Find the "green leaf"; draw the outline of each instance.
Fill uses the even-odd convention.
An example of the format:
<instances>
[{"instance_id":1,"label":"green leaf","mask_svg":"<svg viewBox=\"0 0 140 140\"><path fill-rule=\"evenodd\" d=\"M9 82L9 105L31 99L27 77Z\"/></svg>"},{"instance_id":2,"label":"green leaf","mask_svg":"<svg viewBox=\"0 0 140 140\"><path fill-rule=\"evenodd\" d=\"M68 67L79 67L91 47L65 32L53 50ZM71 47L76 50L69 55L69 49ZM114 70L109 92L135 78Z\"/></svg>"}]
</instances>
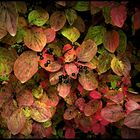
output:
<instances>
[{"instance_id":1,"label":"green leaf","mask_svg":"<svg viewBox=\"0 0 140 140\"><path fill-rule=\"evenodd\" d=\"M103 15L105 19L105 23L108 24L108 23L112 23L112 22L110 14L111 7L103 7L102 12L103 10Z\"/></svg>"},{"instance_id":2,"label":"green leaf","mask_svg":"<svg viewBox=\"0 0 140 140\"><path fill-rule=\"evenodd\" d=\"M116 88L117 82L115 81L111 81L111 88L114 89Z\"/></svg>"},{"instance_id":3,"label":"green leaf","mask_svg":"<svg viewBox=\"0 0 140 140\"><path fill-rule=\"evenodd\" d=\"M74 27L71 27L67 28L63 28L61 32L61 34L73 43L76 41L78 41L76 40L80 37L80 33L78 29Z\"/></svg>"},{"instance_id":4,"label":"green leaf","mask_svg":"<svg viewBox=\"0 0 140 140\"><path fill-rule=\"evenodd\" d=\"M78 11L88 11L89 9L89 2L87 1L77 1L73 8Z\"/></svg>"},{"instance_id":5,"label":"green leaf","mask_svg":"<svg viewBox=\"0 0 140 140\"><path fill-rule=\"evenodd\" d=\"M34 10L29 13L28 18L29 23L32 24L39 26L41 26L45 24L48 20L49 19L49 15L47 11L43 9L36 9L38 10Z\"/></svg>"},{"instance_id":6,"label":"green leaf","mask_svg":"<svg viewBox=\"0 0 140 140\"><path fill-rule=\"evenodd\" d=\"M127 42L127 38L125 34L122 30L120 30L118 31L119 35L119 41L120 39L119 45L117 49L117 52L120 53L124 53L126 49Z\"/></svg>"},{"instance_id":7,"label":"green leaf","mask_svg":"<svg viewBox=\"0 0 140 140\"><path fill-rule=\"evenodd\" d=\"M25 31L24 29L20 27L21 28L18 28L16 36L16 41L17 43L21 43L23 40L24 35Z\"/></svg>"},{"instance_id":8,"label":"green leaf","mask_svg":"<svg viewBox=\"0 0 140 140\"><path fill-rule=\"evenodd\" d=\"M67 18L69 24L72 25L77 18L77 14L75 10L73 9L66 9L65 14L66 14L66 18Z\"/></svg>"},{"instance_id":9,"label":"green leaf","mask_svg":"<svg viewBox=\"0 0 140 140\"><path fill-rule=\"evenodd\" d=\"M84 40L90 39L94 40L97 46L103 43L103 38L104 32L107 30L102 26L90 26L86 35L85 39Z\"/></svg>"},{"instance_id":10,"label":"green leaf","mask_svg":"<svg viewBox=\"0 0 140 140\"><path fill-rule=\"evenodd\" d=\"M99 75L105 72L110 69L111 59L112 61L112 56L109 52L105 51L98 57L98 62L99 62L97 66L98 73ZM104 60L105 60L105 61L104 62Z\"/></svg>"},{"instance_id":11,"label":"green leaf","mask_svg":"<svg viewBox=\"0 0 140 140\"><path fill-rule=\"evenodd\" d=\"M140 88L140 83L136 83L136 86Z\"/></svg>"}]
</instances>

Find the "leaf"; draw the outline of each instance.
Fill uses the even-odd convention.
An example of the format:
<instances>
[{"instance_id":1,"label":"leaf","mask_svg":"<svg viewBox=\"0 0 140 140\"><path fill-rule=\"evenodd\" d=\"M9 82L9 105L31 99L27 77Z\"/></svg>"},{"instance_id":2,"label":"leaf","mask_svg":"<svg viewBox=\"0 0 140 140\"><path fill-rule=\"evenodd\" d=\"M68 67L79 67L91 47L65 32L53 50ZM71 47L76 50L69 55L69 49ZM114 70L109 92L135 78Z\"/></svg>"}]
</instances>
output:
<instances>
[{"instance_id":1,"label":"leaf","mask_svg":"<svg viewBox=\"0 0 140 140\"><path fill-rule=\"evenodd\" d=\"M82 42L84 43L81 44L81 46L79 46L76 50L77 57L79 61L86 62L90 62L95 55L96 55L97 51L97 47L94 41L90 39L87 40Z\"/></svg>"},{"instance_id":2,"label":"leaf","mask_svg":"<svg viewBox=\"0 0 140 140\"><path fill-rule=\"evenodd\" d=\"M25 124L26 120L26 119L23 113L22 108L21 108L19 109L18 109L12 113L12 114L8 120L7 123L8 129L10 130L13 135L15 135L19 133L21 131Z\"/></svg>"},{"instance_id":3,"label":"leaf","mask_svg":"<svg viewBox=\"0 0 140 140\"><path fill-rule=\"evenodd\" d=\"M63 115L63 118L66 120L71 120L77 116L78 111L75 106L72 106L68 107L65 111Z\"/></svg>"},{"instance_id":4,"label":"leaf","mask_svg":"<svg viewBox=\"0 0 140 140\"><path fill-rule=\"evenodd\" d=\"M5 76L11 73L13 69L14 63L17 57L17 55L15 51L16 50L11 49L13 50L9 50L5 48L0 47L0 76Z\"/></svg>"},{"instance_id":5,"label":"leaf","mask_svg":"<svg viewBox=\"0 0 140 140\"><path fill-rule=\"evenodd\" d=\"M101 116L106 120L110 122L116 122L124 118L125 116L125 114L122 107L119 105L118 105L114 104L116 105L111 105L104 107L101 111Z\"/></svg>"},{"instance_id":6,"label":"leaf","mask_svg":"<svg viewBox=\"0 0 140 140\"><path fill-rule=\"evenodd\" d=\"M127 127L124 125L121 130L121 137L124 139L139 139L140 137L140 130L138 129L132 129L128 127Z\"/></svg>"},{"instance_id":7,"label":"leaf","mask_svg":"<svg viewBox=\"0 0 140 140\"><path fill-rule=\"evenodd\" d=\"M81 85L82 85L84 89L90 91L95 90L98 86L98 82L95 77L93 73L91 72L87 73L89 74L82 73L79 78L78 80Z\"/></svg>"},{"instance_id":8,"label":"leaf","mask_svg":"<svg viewBox=\"0 0 140 140\"><path fill-rule=\"evenodd\" d=\"M8 32L9 32L11 36L15 36L16 35L17 25L17 15L18 17L16 10L16 4L13 0L13 2L2 2L0 6L0 13L2 13L0 16L0 21L3 23L5 23L6 28Z\"/></svg>"},{"instance_id":9,"label":"leaf","mask_svg":"<svg viewBox=\"0 0 140 140\"><path fill-rule=\"evenodd\" d=\"M140 10L138 8L137 10L136 8L135 13L132 18L133 22L133 26L134 30L138 30L140 27L140 17L139 19L140 15Z\"/></svg>"},{"instance_id":10,"label":"leaf","mask_svg":"<svg viewBox=\"0 0 140 140\"><path fill-rule=\"evenodd\" d=\"M47 71L51 72L55 72L59 70L60 70L61 66L57 61L52 61L46 68L44 65L47 61L43 63L39 63L41 64L39 65Z\"/></svg>"},{"instance_id":11,"label":"leaf","mask_svg":"<svg viewBox=\"0 0 140 140\"><path fill-rule=\"evenodd\" d=\"M111 10L110 14L112 21L114 25L121 28L122 27L123 27L125 21L127 16L127 12L126 7L125 5L118 5L120 6L113 7Z\"/></svg>"},{"instance_id":12,"label":"leaf","mask_svg":"<svg viewBox=\"0 0 140 140\"><path fill-rule=\"evenodd\" d=\"M87 1L77 1L75 5L73 7L75 10L80 11L88 11L89 9L89 2Z\"/></svg>"},{"instance_id":13,"label":"leaf","mask_svg":"<svg viewBox=\"0 0 140 140\"><path fill-rule=\"evenodd\" d=\"M140 110L135 110L131 112L130 112L126 117L124 120L124 125L125 125L130 128L136 129L140 129Z\"/></svg>"},{"instance_id":14,"label":"leaf","mask_svg":"<svg viewBox=\"0 0 140 140\"><path fill-rule=\"evenodd\" d=\"M0 39L1 39L5 36L7 35L7 31L5 25L4 25L0 23Z\"/></svg>"},{"instance_id":15,"label":"leaf","mask_svg":"<svg viewBox=\"0 0 140 140\"><path fill-rule=\"evenodd\" d=\"M54 107L58 105L59 101L59 97L57 93L57 90L51 87L50 86L47 90L47 93L43 94L43 96L40 100L41 102L46 104L46 105L50 107Z\"/></svg>"},{"instance_id":16,"label":"leaf","mask_svg":"<svg viewBox=\"0 0 140 140\"><path fill-rule=\"evenodd\" d=\"M61 30L61 34L73 43L76 41L78 41L76 40L80 37L80 33L78 29L74 27L70 27L68 28L64 28Z\"/></svg>"},{"instance_id":17,"label":"leaf","mask_svg":"<svg viewBox=\"0 0 140 140\"><path fill-rule=\"evenodd\" d=\"M79 98L75 101L75 106L81 111L83 111L86 104L85 101L85 99L81 97Z\"/></svg>"},{"instance_id":18,"label":"leaf","mask_svg":"<svg viewBox=\"0 0 140 140\"><path fill-rule=\"evenodd\" d=\"M66 9L65 14L69 24L70 24L70 27L72 25L77 18L77 14L75 10L71 8L70 9Z\"/></svg>"},{"instance_id":19,"label":"leaf","mask_svg":"<svg viewBox=\"0 0 140 140\"><path fill-rule=\"evenodd\" d=\"M75 137L75 132L74 128L66 128L65 134L65 138L68 139L74 139Z\"/></svg>"},{"instance_id":20,"label":"leaf","mask_svg":"<svg viewBox=\"0 0 140 140\"><path fill-rule=\"evenodd\" d=\"M63 84L58 84L57 90L60 97L64 98L70 93L71 85L69 84L61 83Z\"/></svg>"},{"instance_id":21,"label":"leaf","mask_svg":"<svg viewBox=\"0 0 140 140\"><path fill-rule=\"evenodd\" d=\"M79 70L75 64L73 63L68 63L70 64L65 64L64 68L65 66L65 70L70 77L74 79L77 79L77 75L79 71ZM74 73L74 77L73 75Z\"/></svg>"},{"instance_id":22,"label":"leaf","mask_svg":"<svg viewBox=\"0 0 140 140\"><path fill-rule=\"evenodd\" d=\"M104 73L110 69L111 59L112 61L112 56L109 52L105 51L98 57L98 59L97 70L99 75L103 73ZM105 60L107 61L104 61Z\"/></svg>"},{"instance_id":23,"label":"leaf","mask_svg":"<svg viewBox=\"0 0 140 140\"><path fill-rule=\"evenodd\" d=\"M22 82L20 83L24 83L28 81L38 70L38 58L36 53L32 51L26 51L22 53L15 62L14 65L14 73L18 80L19 79Z\"/></svg>"},{"instance_id":24,"label":"leaf","mask_svg":"<svg viewBox=\"0 0 140 140\"><path fill-rule=\"evenodd\" d=\"M104 38L103 42L104 46L109 52L114 53L118 47L119 45L120 40L119 37L119 33L117 31L113 30L111 31L106 31L105 35L104 33Z\"/></svg>"},{"instance_id":25,"label":"leaf","mask_svg":"<svg viewBox=\"0 0 140 140\"><path fill-rule=\"evenodd\" d=\"M90 116L97 112L97 111L99 107L99 105L100 105L98 100L90 100L86 105L85 103L84 111L83 109L85 116Z\"/></svg>"},{"instance_id":26,"label":"leaf","mask_svg":"<svg viewBox=\"0 0 140 140\"><path fill-rule=\"evenodd\" d=\"M47 11L41 8L40 9L34 10L30 12L28 16L28 20L31 25L34 24L32 25L42 26L48 21L49 17L49 15Z\"/></svg>"},{"instance_id":27,"label":"leaf","mask_svg":"<svg viewBox=\"0 0 140 140\"><path fill-rule=\"evenodd\" d=\"M121 30L118 31L119 35L119 41L120 39L119 44L119 45L117 49L117 51L120 55L122 53L123 54L126 50L127 42L127 38L125 33Z\"/></svg>"},{"instance_id":28,"label":"leaf","mask_svg":"<svg viewBox=\"0 0 140 140\"><path fill-rule=\"evenodd\" d=\"M136 102L130 99L125 103L126 110L127 108L127 113L131 112L132 111L140 108L140 105Z\"/></svg>"},{"instance_id":29,"label":"leaf","mask_svg":"<svg viewBox=\"0 0 140 140\"><path fill-rule=\"evenodd\" d=\"M49 79L51 85L56 85L59 81L59 76L63 75L63 72L61 71L57 71L59 72L51 73L50 72Z\"/></svg>"},{"instance_id":30,"label":"leaf","mask_svg":"<svg viewBox=\"0 0 140 140\"><path fill-rule=\"evenodd\" d=\"M31 92L32 91L27 90L23 90L19 93L18 93L16 98L18 103L19 107L24 106L31 106L33 104L34 98L33 100L33 96Z\"/></svg>"},{"instance_id":31,"label":"leaf","mask_svg":"<svg viewBox=\"0 0 140 140\"><path fill-rule=\"evenodd\" d=\"M126 57L124 57L120 60L119 58L115 57L114 57L111 62L111 67L113 71L113 72L119 76L125 75L124 76L126 77L129 73L131 69L131 65L129 61Z\"/></svg>"},{"instance_id":32,"label":"leaf","mask_svg":"<svg viewBox=\"0 0 140 140\"><path fill-rule=\"evenodd\" d=\"M74 61L76 58L76 50L75 52L74 48L70 48L72 49L67 48L68 49L70 50L67 50L65 54L64 55L64 61L69 63L70 62ZM65 48L62 49L66 49L66 48L64 45ZM68 46L68 45L67 44L67 46Z\"/></svg>"},{"instance_id":33,"label":"leaf","mask_svg":"<svg viewBox=\"0 0 140 140\"><path fill-rule=\"evenodd\" d=\"M66 17L64 13L65 12L59 11L57 11L53 13L50 17L50 22L51 28L55 30L56 31L58 31L63 28L66 22Z\"/></svg>"},{"instance_id":34,"label":"leaf","mask_svg":"<svg viewBox=\"0 0 140 140\"><path fill-rule=\"evenodd\" d=\"M29 136L31 134L32 130L32 122L28 120L26 120L26 122L24 126L20 132L20 134L24 135L25 136Z\"/></svg>"},{"instance_id":35,"label":"leaf","mask_svg":"<svg viewBox=\"0 0 140 140\"><path fill-rule=\"evenodd\" d=\"M53 111L52 113L53 109L52 111L53 108L52 107L48 107L46 104L39 101L35 101L31 108L31 118L36 121L39 122L44 122L48 120L52 117L53 113L52 115Z\"/></svg>"},{"instance_id":36,"label":"leaf","mask_svg":"<svg viewBox=\"0 0 140 140\"><path fill-rule=\"evenodd\" d=\"M103 43L103 39L104 35L103 37L105 31L106 31L105 27L101 26L90 26L86 35L84 39L84 40L91 39L94 41L95 41L95 42L97 46Z\"/></svg>"},{"instance_id":37,"label":"leaf","mask_svg":"<svg viewBox=\"0 0 140 140\"><path fill-rule=\"evenodd\" d=\"M77 18L74 22L72 26L77 28L80 32L85 32L85 23L83 19L79 16L77 16Z\"/></svg>"},{"instance_id":38,"label":"leaf","mask_svg":"<svg viewBox=\"0 0 140 140\"><path fill-rule=\"evenodd\" d=\"M27 11L27 6L25 1L16 1L16 6L18 13L20 13L25 14Z\"/></svg>"},{"instance_id":39,"label":"leaf","mask_svg":"<svg viewBox=\"0 0 140 140\"><path fill-rule=\"evenodd\" d=\"M100 99L101 97L101 93L95 90L94 90L90 92L89 95L91 98L96 99Z\"/></svg>"},{"instance_id":40,"label":"leaf","mask_svg":"<svg viewBox=\"0 0 140 140\"><path fill-rule=\"evenodd\" d=\"M30 29L26 29L25 32L24 38L24 42L26 46L34 51L40 52L41 51L42 51L46 44L47 40L45 33L42 28L36 27L35 26Z\"/></svg>"},{"instance_id":41,"label":"leaf","mask_svg":"<svg viewBox=\"0 0 140 140\"><path fill-rule=\"evenodd\" d=\"M51 29L52 28L48 28L44 30L46 36L47 42L47 44L53 41L54 41L55 37L56 37L56 33L55 30Z\"/></svg>"},{"instance_id":42,"label":"leaf","mask_svg":"<svg viewBox=\"0 0 140 140\"><path fill-rule=\"evenodd\" d=\"M103 10L103 15L105 19L105 23L107 24L111 23L112 24L111 16L110 15L111 7L103 7L102 12Z\"/></svg>"}]
</instances>

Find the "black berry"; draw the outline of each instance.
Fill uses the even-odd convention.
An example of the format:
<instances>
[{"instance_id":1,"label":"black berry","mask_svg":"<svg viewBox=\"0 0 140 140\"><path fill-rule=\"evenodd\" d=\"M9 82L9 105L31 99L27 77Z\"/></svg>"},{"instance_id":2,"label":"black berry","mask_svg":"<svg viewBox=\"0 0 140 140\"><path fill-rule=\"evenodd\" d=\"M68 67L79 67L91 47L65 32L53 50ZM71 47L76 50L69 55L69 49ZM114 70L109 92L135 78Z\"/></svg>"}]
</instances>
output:
<instances>
[{"instance_id":1,"label":"black berry","mask_svg":"<svg viewBox=\"0 0 140 140\"><path fill-rule=\"evenodd\" d=\"M84 66L84 69L87 70L87 68L88 67Z\"/></svg>"},{"instance_id":2,"label":"black berry","mask_svg":"<svg viewBox=\"0 0 140 140\"><path fill-rule=\"evenodd\" d=\"M48 65L47 61L44 65L46 68Z\"/></svg>"},{"instance_id":3,"label":"black berry","mask_svg":"<svg viewBox=\"0 0 140 140\"><path fill-rule=\"evenodd\" d=\"M50 60L47 60L47 63L50 64Z\"/></svg>"},{"instance_id":4,"label":"black berry","mask_svg":"<svg viewBox=\"0 0 140 140\"><path fill-rule=\"evenodd\" d=\"M72 73L72 76L75 76L75 73Z\"/></svg>"},{"instance_id":5,"label":"black berry","mask_svg":"<svg viewBox=\"0 0 140 140\"><path fill-rule=\"evenodd\" d=\"M43 60L45 58L42 56L40 56L40 60Z\"/></svg>"}]
</instances>

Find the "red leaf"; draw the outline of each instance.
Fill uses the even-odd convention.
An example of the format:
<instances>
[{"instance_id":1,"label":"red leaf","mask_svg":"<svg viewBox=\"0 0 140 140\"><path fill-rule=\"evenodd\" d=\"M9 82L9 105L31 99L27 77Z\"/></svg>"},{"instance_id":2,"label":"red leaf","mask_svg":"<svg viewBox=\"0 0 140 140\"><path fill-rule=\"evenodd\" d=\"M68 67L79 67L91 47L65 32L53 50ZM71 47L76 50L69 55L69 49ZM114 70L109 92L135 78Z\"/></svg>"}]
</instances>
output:
<instances>
[{"instance_id":1,"label":"red leaf","mask_svg":"<svg viewBox=\"0 0 140 140\"><path fill-rule=\"evenodd\" d=\"M98 86L98 81L96 80L95 75L91 72L87 73L88 74L83 73L81 74L78 80L79 80L79 82L83 87L84 89L90 91L96 89Z\"/></svg>"},{"instance_id":2,"label":"red leaf","mask_svg":"<svg viewBox=\"0 0 140 140\"><path fill-rule=\"evenodd\" d=\"M39 52L41 52L45 46L47 41L46 35L43 29L35 26L31 27L30 29L26 29L25 32L24 38L24 42L26 46L34 51Z\"/></svg>"},{"instance_id":3,"label":"red leaf","mask_svg":"<svg viewBox=\"0 0 140 140\"><path fill-rule=\"evenodd\" d=\"M36 53L32 51L26 51L24 52L23 52L15 62L14 65L14 73L18 80L19 79L22 82L20 83L24 83L30 79L38 70L38 58Z\"/></svg>"},{"instance_id":4,"label":"red leaf","mask_svg":"<svg viewBox=\"0 0 140 140\"><path fill-rule=\"evenodd\" d=\"M78 111L75 106L71 106L67 108L64 113L63 116L65 120L71 120L77 116L78 112Z\"/></svg>"},{"instance_id":5,"label":"red leaf","mask_svg":"<svg viewBox=\"0 0 140 140\"><path fill-rule=\"evenodd\" d=\"M70 93L71 85L69 84L61 83L63 84L58 84L57 90L60 97L61 96L63 98L64 98Z\"/></svg>"},{"instance_id":6,"label":"red leaf","mask_svg":"<svg viewBox=\"0 0 140 140\"><path fill-rule=\"evenodd\" d=\"M63 53L67 52L67 51L72 49L73 47L73 46L69 44L65 44L67 45L64 45L63 49Z\"/></svg>"},{"instance_id":7,"label":"red leaf","mask_svg":"<svg viewBox=\"0 0 140 140\"><path fill-rule=\"evenodd\" d=\"M100 99L101 97L101 93L95 90L94 90L90 92L89 95L91 98L96 99Z\"/></svg>"},{"instance_id":8,"label":"red leaf","mask_svg":"<svg viewBox=\"0 0 140 140\"><path fill-rule=\"evenodd\" d=\"M103 41L104 45L104 46L109 52L114 53L118 47L119 45L119 35L117 31L113 30L111 31L107 31L104 35L104 43Z\"/></svg>"},{"instance_id":9,"label":"red leaf","mask_svg":"<svg viewBox=\"0 0 140 140\"><path fill-rule=\"evenodd\" d=\"M77 99L75 103L75 106L78 107L79 110L82 111L83 111L86 104L85 103L85 99L81 97Z\"/></svg>"},{"instance_id":10,"label":"red leaf","mask_svg":"<svg viewBox=\"0 0 140 140\"><path fill-rule=\"evenodd\" d=\"M66 128L65 134L65 138L68 139L74 139L75 137L75 132L74 128Z\"/></svg>"},{"instance_id":11,"label":"red leaf","mask_svg":"<svg viewBox=\"0 0 140 140\"><path fill-rule=\"evenodd\" d=\"M56 34L55 30L51 28L48 28L44 30L46 36L47 42L48 43L52 42L53 41L54 41Z\"/></svg>"},{"instance_id":12,"label":"red leaf","mask_svg":"<svg viewBox=\"0 0 140 140\"><path fill-rule=\"evenodd\" d=\"M75 60L76 58L76 52L73 48L69 50L64 54L64 61L67 62L71 62Z\"/></svg>"},{"instance_id":13,"label":"red leaf","mask_svg":"<svg viewBox=\"0 0 140 140\"><path fill-rule=\"evenodd\" d=\"M140 105L134 101L130 99L131 100L128 100L125 104L126 110L127 108L127 113L128 113L137 109L140 109Z\"/></svg>"},{"instance_id":14,"label":"red leaf","mask_svg":"<svg viewBox=\"0 0 140 140\"><path fill-rule=\"evenodd\" d=\"M85 103L84 112L85 116L91 116L92 115L98 110L100 103L98 100L90 100L86 105Z\"/></svg>"},{"instance_id":15,"label":"red leaf","mask_svg":"<svg viewBox=\"0 0 140 140\"><path fill-rule=\"evenodd\" d=\"M140 15L140 10L136 9L136 11L134 15L133 16L133 26L134 30L138 30L140 27L140 17L139 19Z\"/></svg>"},{"instance_id":16,"label":"red leaf","mask_svg":"<svg viewBox=\"0 0 140 140\"><path fill-rule=\"evenodd\" d=\"M140 110L135 110L131 112L130 112L124 120L124 124L128 127L135 129L140 129Z\"/></svg>"},{"instance_id":17,"label":"red leaf","mask_svg":"<svg viewBox=\"0 0 140 140\"><path fill-rule=\"evenodd\" d=\"M13 135L15 135L19 133L21 131L25 124L26 120L26 119L22 110L22 108L18 109L12 113L12 114L7 122L8 129L10 130Z\"/></svg>"},{"instance_id":18,"label":"red leaf","mask_svg":"<svg viewBox=\"0 0 140 140\"><path fill-rule=\"evenodd\" d=\"M59 72L51 73L50 72L49 80L51 85L56 85L59 81L59 76L63 75L63 72L61 71L57 71Z\"/></svg>"},{"instance_id":19,"label":"red leaf","mask_svg":"<svg viewBox=\"0 0 140 140\"><path fill-rule=\"evenodd\" d=\"M27 90L23 90L19 93L18 93L16 98L18 103L19 107L24 106L31 106L33 104L34 98L33 100L33 96L31 92L32 91Z\"/></svg>"},{"instance_id":20,"label":"red leaf","mask_svg":"<svg viewBox=\"0 0 140 140\"><path fill-rule=\"evenodd\" d=\"M56 31L60 30L61 29L62 29L66 22L66 18L64 12L58 11L54 12L50 17L50 22L51 28L55 30Z\"/></svg>"},{"instance_id":21,"label":"red leaf","mask_svg":"<svg viewBox=\"0 0 140 140\"><path fill-rule=\"evenodd\" d=\"M77 75L79 71L79 70L75 64L73 63L68 63L70 64L65 64L65 69L67 73L71 78L76 79L77 79ZM74 77L73 75L74 73Z\"/></svg>"},{"instance_id":22,"label":"red leaf","mask_svg":"<svg viewBox=\"0 0 140 140\"><path fill-rule=\"evenodd\" d=\"M116 26L121 28L123 26L127 16L127 11L125 5L118 5L120 6L113 7L111 10L111 16L113 24L116 25Z\"/></svg>"},{"instance_id":23,"label":"red leaf","mask_svg":"<svg viewBox=\"0 0 140 140\"><path fill-rule=\"evenodd\" d=\"M122 107L119 105L109 105L105 107L101 110L101 116L106 120L110 122L116 122L120 120L125 117L125 114Z\"/></svg>"},{"instance_id":24,"label":"red leaf","mask_svg":"<svg viewBox=\"0 0 140 140\"><path fill-rule=\"evenodd\" d=\"M79 61L86 62L90 62L95 55L97 51L97 47L94 41L90 39L87 40L82 42L84 43L81 44L81 46L79 46L76 50L77 57Z\"/></svg>"}]
</instances>

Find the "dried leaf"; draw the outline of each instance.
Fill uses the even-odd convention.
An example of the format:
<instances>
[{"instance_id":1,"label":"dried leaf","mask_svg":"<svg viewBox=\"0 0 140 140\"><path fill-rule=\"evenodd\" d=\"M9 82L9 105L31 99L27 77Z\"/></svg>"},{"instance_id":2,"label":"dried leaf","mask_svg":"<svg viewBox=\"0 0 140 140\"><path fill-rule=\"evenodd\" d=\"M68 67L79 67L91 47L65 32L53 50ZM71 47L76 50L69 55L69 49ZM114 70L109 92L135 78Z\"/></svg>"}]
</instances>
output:
<instances>
[{"instance_id":1,"label":"dried leaf","mask_svg":"<svg viewBox=\"0 0 140 140\"><path fill-rule=\"evenodd\" d=\"M25 32L24 38L24 42L26 46L34 51L38 52L42 51L46 44L47 40L45 33L43 29L38 27L31 27L30 29L26 29Z\"/></svg>"},{"instance_id":2,"label":"dried leaf","mask_svg":"<svg viewBox=\"0 0 140 140\"><path fill-rule=\"evenodd\" d=\"M74 61L76 59L76 51L73 48L72 49L70 49L68 47L67 48L64 46L65 48L64 49L66 51L67 50L67 52L64 54L64 60L65 62L71 62ZM68 46L68 45L67 45ZM69 50L68 49L69 49Z\"/></svg>"},{"instance_id":3,"label":"dried leaf","mask_svg":"<svg viewBox=\"0 0 140 140\"><path fill-rule=\"evenodd\" d=\"M55 37L56 37L56 33L54 29L48 28L44 30L46 36L47 42L47 44L53 41L54 41Z\"/></svg>"},{"instance_id":4,"label":"dried leaf","mask_svg":"<svg viewBox=\"0 0 140 140\"><path fill-rule=\"evenodd\" d=\"M87 40L82 42L84 43L81 44L81 46L79 46L76 50L77 57L79 61L86 62L87 62L91 61L94 56L96 55L97 51L97 47L95 43L95 42L90 39Z\"/></svg>"},{"instance_id":5,"label":"dried leaf","mask_svg":"<svg viewBox=\"0 0 140 140\"><path fill-rule=\"evenodd\" d=\"M14 65L14 73L18 80L19 79L22 82L20 83L24 83L30 79L38 70L38 58L36 53L32 51L26 51L22 53L15 62Z\"/></svg>"},{"instance_id":6,"label":"dried leaf","mask_svg":"<svg viewBox=\"0 0 140 140\"><path fill-rule=\"evenodd\" d=\"M52 28L56 31L57 31L63 28L66 22L66 17L64 13L65 12L57 11L53 13L50 17L50 22L51 28Z\"/></svg>"}]
</instances>

